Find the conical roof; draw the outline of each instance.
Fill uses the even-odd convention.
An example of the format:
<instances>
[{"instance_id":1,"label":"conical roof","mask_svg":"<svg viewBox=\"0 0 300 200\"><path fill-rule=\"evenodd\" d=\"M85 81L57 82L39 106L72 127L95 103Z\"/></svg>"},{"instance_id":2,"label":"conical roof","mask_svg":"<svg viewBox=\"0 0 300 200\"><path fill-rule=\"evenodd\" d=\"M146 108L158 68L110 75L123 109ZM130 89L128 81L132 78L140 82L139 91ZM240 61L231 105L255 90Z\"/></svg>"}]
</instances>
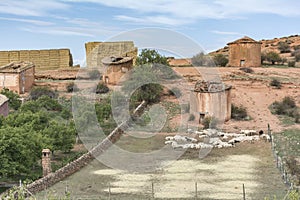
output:
<instances>
[{"instance_id":1,"label":"conical roof","mask_svg":"<svg viewBox=\"0 0 300 200\"><path fill-rule=\"evenodd\" d=\"M244 36L244 37L229 43L228 44L228 45L233 44L250 43L261 43L259 42L258 42L251 38L246 36Z\"/></svg>"}]
</instances>

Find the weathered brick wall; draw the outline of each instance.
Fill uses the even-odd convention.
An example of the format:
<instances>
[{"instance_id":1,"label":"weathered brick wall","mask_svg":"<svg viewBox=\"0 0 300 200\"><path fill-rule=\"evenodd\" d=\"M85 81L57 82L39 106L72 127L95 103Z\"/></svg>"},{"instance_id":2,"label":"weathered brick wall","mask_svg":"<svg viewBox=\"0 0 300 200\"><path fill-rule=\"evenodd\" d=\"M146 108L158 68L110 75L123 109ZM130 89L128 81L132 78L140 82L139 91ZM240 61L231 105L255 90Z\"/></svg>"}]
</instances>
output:
<instances>
[{"instance_id":1,"label":"weathered brick wall","mask_svg":"<svg viewBox=\"0 0 300 200\"><path fill-rule=\"evenodd\" d=\"M101 61L103 58L112 56L119 57L133 57L133 61L135 62L137 55L138 49L133 45L135 44L131 41L123 41L119 42L89 42L85 44L86 54L86 59L87 67L98 67L102 66L102 62Z\"/></svg>"},{"instance_id":2,"label":"weathered brick wall","mask_svg":"<svg viewBox=\"0 0 300 200\"><path fill-rule=\"evenodd\" d=\"M69 67L73 65L73 61L72 56L69 49L52 49L50 50L31 50L9 51L0 51L0 66L5 65L11 62L16 61L29 61L34 63L37 71L41 69L49 69L62 68Z\"/></svg>"}]
</instances>

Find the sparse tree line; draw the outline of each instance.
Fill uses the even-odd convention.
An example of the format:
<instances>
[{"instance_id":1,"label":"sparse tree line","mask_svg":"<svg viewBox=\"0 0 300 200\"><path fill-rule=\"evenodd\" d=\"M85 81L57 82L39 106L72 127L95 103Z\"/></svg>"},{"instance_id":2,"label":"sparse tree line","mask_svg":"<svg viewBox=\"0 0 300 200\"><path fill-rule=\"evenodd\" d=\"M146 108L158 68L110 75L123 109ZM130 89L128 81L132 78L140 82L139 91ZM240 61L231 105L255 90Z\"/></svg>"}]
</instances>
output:
<instances>
[{"instance_id":1,"label":"sparse tree line","mask_svg":"<svg viewBox=\"0 0 300 200\"><path fill-rule=\"evenodd\" d=\"M224 55L223 54L219 54L211 55L205 54L202 52L199 53L192 57L191 61L192 61L193 66L219 66L224 67L226 66L228 62L228 58Z\"/></svg>"}]
</instances>

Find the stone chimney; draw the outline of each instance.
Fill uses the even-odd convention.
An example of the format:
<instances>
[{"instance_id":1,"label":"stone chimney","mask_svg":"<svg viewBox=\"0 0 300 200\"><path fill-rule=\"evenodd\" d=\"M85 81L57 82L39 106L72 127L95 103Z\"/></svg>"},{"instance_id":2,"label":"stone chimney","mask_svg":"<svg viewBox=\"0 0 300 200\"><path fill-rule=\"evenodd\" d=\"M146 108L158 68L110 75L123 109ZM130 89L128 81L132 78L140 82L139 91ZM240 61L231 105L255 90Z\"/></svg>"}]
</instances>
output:
<instances>
[{"instance_id":1,"label":"stone chimney","mask_svg":"<svg viewBox=\"0 0 300 200\"><path fill-rule=\"evenodd\" d=\"M51 157L50 159L51 151L48 149L43 149L42 152L42 162L43 176L47 176L48 174L52 172L51 165Z\"/></svg>"}]
</instances>

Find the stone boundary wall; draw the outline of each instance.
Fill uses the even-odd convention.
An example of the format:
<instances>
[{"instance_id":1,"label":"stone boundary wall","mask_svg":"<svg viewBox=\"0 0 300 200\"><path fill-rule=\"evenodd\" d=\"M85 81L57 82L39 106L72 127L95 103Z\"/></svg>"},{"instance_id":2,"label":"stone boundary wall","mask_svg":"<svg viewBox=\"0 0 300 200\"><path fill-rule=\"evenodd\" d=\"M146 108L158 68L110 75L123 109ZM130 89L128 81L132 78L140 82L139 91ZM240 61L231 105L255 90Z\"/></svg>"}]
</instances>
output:
<instances>
[{"instance_id":1,"label":"stone boundary wall","mask_svg":"<svg viewBox=\"0 0 300 200\"><path fill-rule=\"evenodd\" d=\"M114 143L120 138L124 131L127 127L128 121L126 121L121 124L115 129L98 145L91 149L91 150L74 161L61 168L55 172L35 181L27 186L27 190L31 193L34 194L38 192L46 189L50 187L56 183L73 174L83 168L98 156L100 155ZM143 110L146 105L146 101L144 101L135 109L134 114L137 115Z\"/></svg>"},{"instance_id":2,"label":"stone boundary wall","mask_svg":"<svg viewBox=\"0 0 300 200\"><path fill-rule=\"evenodd\" d=\"M18 61L28 61L33 62L36 68L36 70L43 69L52 69L69 67L73 65L73 61L70 49L52 49L48 50L30 50L8 51L0 51L0 66L5 65L11 62Z\"/></svg>"}]
</instances>

